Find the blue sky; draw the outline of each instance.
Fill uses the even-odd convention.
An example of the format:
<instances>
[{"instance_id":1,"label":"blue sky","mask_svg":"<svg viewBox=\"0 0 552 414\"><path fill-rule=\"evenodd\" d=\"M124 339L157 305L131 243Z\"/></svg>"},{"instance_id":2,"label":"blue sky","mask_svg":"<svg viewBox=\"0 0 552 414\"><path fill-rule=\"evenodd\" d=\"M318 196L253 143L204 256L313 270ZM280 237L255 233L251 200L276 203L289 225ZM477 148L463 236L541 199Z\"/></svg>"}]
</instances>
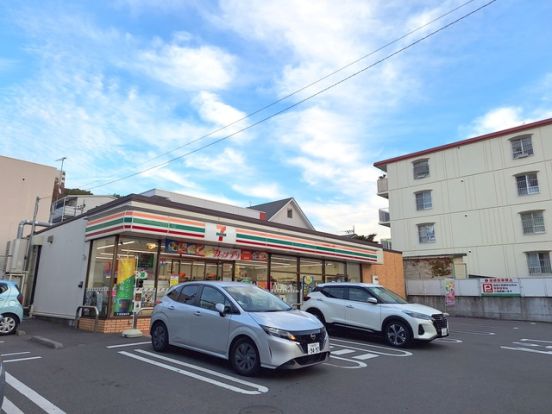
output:
<instances>
[{"instance_id":1,"label":"blue sky","mask_svg":"<svg viewBox=\"0 0 552 414\"><path fill-rule=\"evenodd\" d=\"M66 186L91 189L96 194L125 194L159 188L244 206L294 196L317 229L339 233L354 226L358 234L378 233L378 238L388 236L388 229L377 225L377 208L386 207L386 201L376 196L375 182L380 174L371 164L386 158L552 116L552 24L552 1L499 0L455 25L326 92L290 110L219 143L132 178L105 185L108 181L156 166L248 126L353 73L485 3L476 0L413 35L253 117L239 122L200 141L196 140L320 78L466 2L465 0L327 1L236 1L121 0L110 2L30 0L0 2L0 155L60 167L55 160L65 156Z\"/></svg>"}]
</instances>

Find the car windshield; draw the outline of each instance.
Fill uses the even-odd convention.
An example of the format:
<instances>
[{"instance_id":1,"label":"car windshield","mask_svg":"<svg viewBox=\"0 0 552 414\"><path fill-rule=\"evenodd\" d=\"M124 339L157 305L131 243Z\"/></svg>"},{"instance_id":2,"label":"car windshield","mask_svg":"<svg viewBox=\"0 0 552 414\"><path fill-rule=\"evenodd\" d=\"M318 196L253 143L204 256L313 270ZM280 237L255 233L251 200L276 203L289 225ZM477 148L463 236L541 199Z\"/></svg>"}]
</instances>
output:
<instances>
[{"instance_id":1,"label":"car windshield","mask_svg":"<svg viewBox=\"0 0 552 414\"><path fill-rule=\"evenodd\" d=\"M269 312L288 311L293 309L283 301L272 294L255 286L251 285L252 286L230 286L224 288L237 303L247 312Z\"/></svg>"},{"instance_id":2,"label":"car windshield","mask_svg":"<svg viewBox=\"0 0 552 414\"><path fill-rule=\"evenodd\" d=\"M404 304L409 303L401 297L393 292L382 287L369 287L368 289L372 295L373 295L377 298L379 302L383 303L392 304Z\"/></svg>"}]
</instances>

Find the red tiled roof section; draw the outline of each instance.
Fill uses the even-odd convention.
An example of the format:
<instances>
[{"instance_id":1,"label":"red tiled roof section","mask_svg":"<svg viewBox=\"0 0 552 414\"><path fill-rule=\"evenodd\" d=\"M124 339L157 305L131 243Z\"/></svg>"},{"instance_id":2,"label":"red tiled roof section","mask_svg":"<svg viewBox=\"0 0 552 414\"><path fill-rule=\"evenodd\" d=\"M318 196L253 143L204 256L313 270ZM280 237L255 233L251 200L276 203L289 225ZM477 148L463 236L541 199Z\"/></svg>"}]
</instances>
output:
<instances>
[{"instance_id":1,"label":"red tiled roof section","mask_svg":"<svg viewBox=\"0 0 552 414\"><path fill-rule=\"evenodd\" d=\"M477 142L523 131L530 129L552 124L552 118L548 118L543 120L538 121L495 132L467 139L443 145L396 157L376 162L373 165L378 168L384 167L389 164L403 160L422 156L428 154L460 146L471 144Z\"/></svg>"}]
</instances>

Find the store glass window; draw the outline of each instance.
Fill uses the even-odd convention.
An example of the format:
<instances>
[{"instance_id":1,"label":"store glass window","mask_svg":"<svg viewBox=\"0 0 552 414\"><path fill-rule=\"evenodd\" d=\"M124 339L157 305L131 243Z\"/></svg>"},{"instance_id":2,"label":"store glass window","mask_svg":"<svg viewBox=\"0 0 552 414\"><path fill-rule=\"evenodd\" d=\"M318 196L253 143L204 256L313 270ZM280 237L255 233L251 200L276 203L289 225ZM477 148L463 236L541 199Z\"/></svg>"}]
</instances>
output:
<instances>
[{"instance_id":1,"label":"store glass window","mask_svg":"<svg viewBox=\"0 0 552 414\"><path fill-rule=\"evenodd\" d=\"M361 274L361 264L357 263L349 262L347 264L347 278L349 282L359 283L362 281Z\"/></svg>"},{"instance_id":2,"label":"store glass window","mask_svg":"<svg viewBox=\"0 0 552 414\"><path fill-rule=\"evenodd\" d=\"M97 307L99 312L100 317L106 317L108 313L108 304L109 296L113 275L113 270L115 246L115 237L101 239L92 241L92 246L90 258L90 262L85 295L84 305Z\"/></svg>"},{"instance_id":3,"label":"store glass window","mask_svg":"<svg viewBox=\"0 0 552 414\"><path fill-rule=\"evenodd\" d=\"M121 237L117 246L116 261L116 276L113 289L114 289L112 311L112 316L127 316L131 314L133 307L133 301L136 277L143 278L142 307L150 307L154 305L155 301L155 275L157 263L158 241L149 239Z\"/></svg>"},{"instance_id":4,"label":"store glass window","mask_svg":"<svg viewBox=\"0 0 552 414\"><path fill-rule=\"evenodd\" d=\"M345 263L341 262L329 261L325 261L325 282L343 282L347 281L347 276L345 270Z\"/></svg>"},{"instance_id":5,"label":"store glass window","mask_svg":"<svg viewBox=\"0 0 552 414\"><path fill-rule=\"evenodd\" d=\"M302 285L303 295L303 299L319 284L323 282L323 264L322 260L307 258L299 258L300 266L300 280Z\"/></svg>"},{"instance_id":6,"label":"store glass window","mask_svg":"<svg viewBox=\"0 0 552 414\"><path fill-rule=\"evenodd\" d=\"M250 260L235 261L235 281L254 284L263 289L268 289L268 261Z\"/></svg>"},{"instance_id":7,"label":"store glass window","mask_svg":"<svg viewBox=\"0 0 552 414\"><path fill-rule=\"evenodd\" d=\"M291 306L298 303L299 288L297 280L297 258L289 256L283 256L273 255L271 258L271 291Z\"/></svg>"}]
</instances>

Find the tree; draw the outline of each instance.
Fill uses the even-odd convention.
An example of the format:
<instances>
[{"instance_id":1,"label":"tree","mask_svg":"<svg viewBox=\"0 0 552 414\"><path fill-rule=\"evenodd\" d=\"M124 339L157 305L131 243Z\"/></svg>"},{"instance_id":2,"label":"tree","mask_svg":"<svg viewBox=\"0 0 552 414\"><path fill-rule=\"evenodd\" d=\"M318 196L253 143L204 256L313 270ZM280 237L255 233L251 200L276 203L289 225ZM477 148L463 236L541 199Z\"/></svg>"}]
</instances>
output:
<instances>
[{"instance_id":1,"label":"tree","mask_svg":"<svg viewBox=\"0 0 552 414\"><path fill-rule=\"evenodd\" d=\"M354 239L370 242L375 242L375 240L374 240L377 234L375 233L373 233L366 236L367 235L359 235L355 234L351 237Z\"/></svg>"},{"instance_id":2,"label":"tree","mask_svg":"<svg viewBox=\"0 0 552 414\"><path fill-rule=\"evenodd\" d=\"M64 190L64 194L65 196L70 195L93 195L93 193L87 190L83 190L78 188L70 189L72 188L65 188Z\"/></svg>"}]
</instances>

